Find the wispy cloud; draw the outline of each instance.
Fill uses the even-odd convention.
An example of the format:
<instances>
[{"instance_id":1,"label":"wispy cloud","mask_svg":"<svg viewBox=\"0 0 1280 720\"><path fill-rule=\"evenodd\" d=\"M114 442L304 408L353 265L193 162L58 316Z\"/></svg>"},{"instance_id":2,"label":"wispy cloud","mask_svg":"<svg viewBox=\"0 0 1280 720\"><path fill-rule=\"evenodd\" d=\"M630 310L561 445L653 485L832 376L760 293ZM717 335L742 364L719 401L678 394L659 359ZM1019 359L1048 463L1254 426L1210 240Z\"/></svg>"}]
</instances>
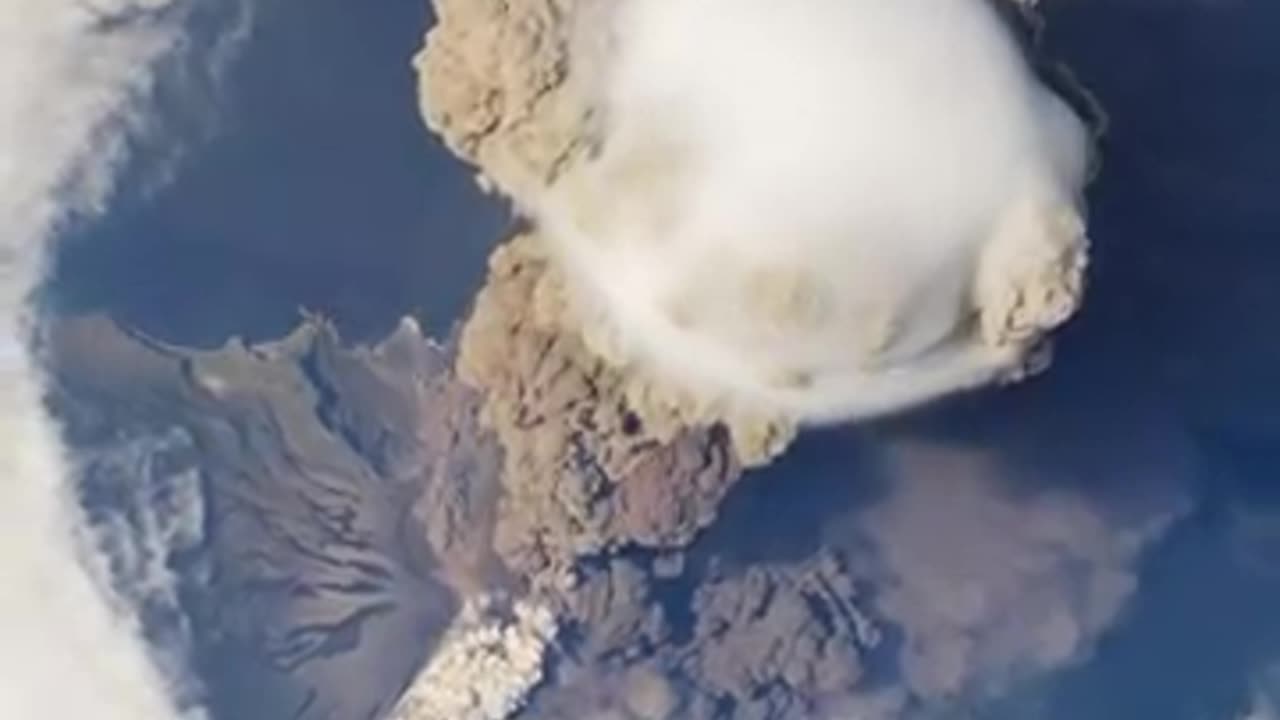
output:
<instances>
[{"instance_id":1,"label":"wispy cloud","mask_svg":"<svg viewBox=\"0 0 1280 720\"><path fill-rule=\"evenodd\" d=\"M188 9L178 0L7 0L0 9L0 437L7 444L0 453L0 525L6 530L0 548L0 718L96 718L100 720L171 720L178 715L165 681L150 660L129 607L106 590L104 560L91 549L69 480L71 471L58 430L44 406L42 368L28 348L38 326L29 298L42 280L49 245L68 220L103 208L131 142L143 128L148 100L156 86L161 61L183 46L183 23Z\"/></svg>"}]
</instances>

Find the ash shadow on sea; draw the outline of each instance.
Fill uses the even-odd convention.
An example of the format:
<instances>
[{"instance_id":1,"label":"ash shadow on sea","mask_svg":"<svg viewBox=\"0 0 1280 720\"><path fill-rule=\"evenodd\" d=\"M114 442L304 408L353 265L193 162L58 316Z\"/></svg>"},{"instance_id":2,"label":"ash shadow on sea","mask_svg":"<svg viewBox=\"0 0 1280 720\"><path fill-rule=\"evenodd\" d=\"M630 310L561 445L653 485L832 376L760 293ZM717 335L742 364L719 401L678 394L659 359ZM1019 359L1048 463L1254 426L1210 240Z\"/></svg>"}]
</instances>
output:
<instances>
[{"instance_id":1,"label":"ash shadow on sea","mask_svg":"<svg viewBox=\"0 0 1280 720\"><path fill-rule=\"evenodd\" d=\"M775 562L780 563L799 562L818 552L824 546L823 529L835 515L842 515L873 504L886 490L883 475L868 449L874 442L869 433L845 427L806 432L774 463L746 474L722 504L715 522L695 542L688 553L696 561L714 556L733 566Z\"/></svg>"}]
</instances>

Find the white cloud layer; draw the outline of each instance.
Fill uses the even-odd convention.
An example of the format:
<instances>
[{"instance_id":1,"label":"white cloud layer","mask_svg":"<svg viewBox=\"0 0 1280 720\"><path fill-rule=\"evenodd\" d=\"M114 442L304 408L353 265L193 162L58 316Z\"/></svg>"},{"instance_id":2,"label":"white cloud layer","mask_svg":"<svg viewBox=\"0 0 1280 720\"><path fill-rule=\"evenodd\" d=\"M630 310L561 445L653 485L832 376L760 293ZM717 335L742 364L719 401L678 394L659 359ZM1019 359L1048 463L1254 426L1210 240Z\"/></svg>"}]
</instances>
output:
<instances>
[{"instance_id":1,"label":"white cloud layer","mask_svg":"<svg viewBox=\"0 0 1280 720\"><path fill-rule=\"evenodd\" d=\"M948 392L1022 374L1039 339L1073 312L1079 301L1086 244L1079 200L1088 155L1085 128L1068 107L1038 82L997 13L983 0L624 0L611 16L612 42L580 42L574 66L601 110L599 155L570 169L532 208L567 269L591 344L608 356L644 367L682 390L743 411L822 421L863 417L912 406ZM600 24L584 21L587 34L600 35Z\"/></svg>"},{"instance_id":2,"label":"white cloud layer","mask_svg":"<svg viewBox=\"0 0 1280 720\"><path fill-rule=\"evenodd\" d=\"M97 449L80 451L78 460L86 467L79 480L92 497L110 497L110 501L90 503L89 519L94 545L100 549L109 565L112 589L131 606L145 614L146 633L152 644L152 653L169 682L176 704L185 710L201 704L205 691L200 679L187 672L192 648L191 624L180 599L180 579L172 564L179 555L198 549L204 541L205 509L199 469L179 459L194 448L194 438L177 427L159 434L125 438Z\"/></svg>"},{"instance_id":3,"label":"white cloud layer","mask_svg":"<svg viewBox=\"0 0 1280 720\"><path fill-rule=\"evenodd\" d=\"M171 720L178 716L161 675L151 663L129 612L104 589L102 560L91 552L69 481L71 474L57 428L43 406L41 368L26 350L35 325L28 299L42 278L48 246L68 216L97 209L106 201L131 132L138 127L158 61L180 42L180 14L165 0L7 0L0 4L0 437L6 445L0 453L0 528L0 699L0 718L24 719Z\"/></svg>"}]
</instances>

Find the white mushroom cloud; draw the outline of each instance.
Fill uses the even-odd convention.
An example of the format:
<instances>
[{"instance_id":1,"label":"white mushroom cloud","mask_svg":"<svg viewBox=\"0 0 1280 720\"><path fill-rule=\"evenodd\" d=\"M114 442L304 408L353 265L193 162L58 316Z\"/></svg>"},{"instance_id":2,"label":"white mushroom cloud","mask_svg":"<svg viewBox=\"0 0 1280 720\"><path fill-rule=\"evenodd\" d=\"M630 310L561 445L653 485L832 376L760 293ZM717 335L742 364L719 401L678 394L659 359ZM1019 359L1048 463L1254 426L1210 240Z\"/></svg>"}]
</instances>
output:
<instances>
[{"instance_id":1,"label":"white mushroom cloud","mask_svg":"<svg viewBox=\"0 0 1280 720\"><path fill-rule=\"evenodd\" d=\"M142 121L158 63L182 43L182 7L164 0L5 0L0 6L0 425L4 447L0 454L0 526L5 529L0 556L0 718L96 718L100 720L172 720L180 715L160 674L149 657L130 609L106 591L103 559L91 548L70 480L73 473L57 427L45 408L42 366L29 349L39 321L29 299L42 281L48 247L69 218L95 210L108 200L114 177Z\"/></svg>"},{"instance_id":2,"label":"white mushroom cloud","mask_svg":"<svg viewBox=\"0 0 1280 720\"><path fill-rule=\"evenodd\" d=\"M529 207L568 277L570 305L595 351L722 410L824 423L897 411L960 389L1022 377L1046 358L1044 336L1070 316L1079 303L1087 248L1081 198L1089 149L1087 130L1071 109L1036 78L1009 28L985 0L620 0L582 12L572 57L573 75L595 108L594 152L568 167Z\"/></svg>"}]
</instances>

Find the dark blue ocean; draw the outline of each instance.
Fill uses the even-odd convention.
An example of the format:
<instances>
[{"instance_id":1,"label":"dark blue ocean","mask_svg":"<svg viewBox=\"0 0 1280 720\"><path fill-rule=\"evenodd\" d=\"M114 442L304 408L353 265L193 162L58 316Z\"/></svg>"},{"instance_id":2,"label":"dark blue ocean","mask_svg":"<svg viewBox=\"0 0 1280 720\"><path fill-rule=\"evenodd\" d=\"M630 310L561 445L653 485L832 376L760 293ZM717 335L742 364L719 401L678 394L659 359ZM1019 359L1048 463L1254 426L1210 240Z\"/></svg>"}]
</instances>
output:
<instances>
[{"instance_id":1,"label":"dark blue ocean","mask_svg":"<svg viewBox=\"0 0 1280 720\"><path fill-rule=\"evenodd\" d=\"M427 132L416 114L415 81L409 60L421 44L428 13L426 0L252 0L249 33L217 82L161 97L157 144L177 145L181 151L173 168L142 164L127 168L111 213L62 245L54 282L56 300L70 309L106 309L125 322L161 339L195 345L219 344L230 334L256 340L277 337L298 323L300 308L327 316L350 338L364 341L387 333L402 314L415 314L435 331L446 331L480 283L488 251L508 221L504 207L477 192L466 171ZM193 106L209 117L189 118Z\"/></svg>"}]
</instances>

